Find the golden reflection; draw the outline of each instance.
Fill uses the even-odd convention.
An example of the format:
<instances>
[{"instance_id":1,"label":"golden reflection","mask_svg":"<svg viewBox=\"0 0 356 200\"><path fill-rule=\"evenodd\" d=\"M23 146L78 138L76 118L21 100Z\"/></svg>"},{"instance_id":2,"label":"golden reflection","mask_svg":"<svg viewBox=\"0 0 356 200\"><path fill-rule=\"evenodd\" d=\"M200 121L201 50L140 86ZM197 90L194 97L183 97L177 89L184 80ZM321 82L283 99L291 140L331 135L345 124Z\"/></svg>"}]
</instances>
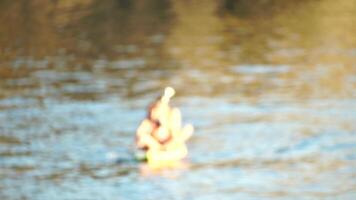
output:
<instances>
[{"instance_id":1,"label":"golden reflection","mask_svg":"<svg viewBox=\"0 0 356 200\"><path fill-rule=\"evenodd\" d=\"M110 0L106 1L93 0L55 1L33 0L31 1L3 1L0 5L0 60L2 68L0 72L1 77L19 76L29 69L23 68L27 61L46 61L48 68L64 63L69 71L75 68L91 70L98 58L104 63L103 68L108 75L115 70L117 76L126 81L121 88L131 97L143 91L148 91L136 86L140 84L143 78L154 83L155 89L164 85L173 85L185 95L205 95L210 97L228 94L235 98L259 99L264 95L280 96L303 99L315 96L349 96L355 88L352 76L355 72L356 57L354 53L356 44L355 30L356 8L352 0L347 0L340 2L329 0L313 1L309 0L293 1L240 1L226 0L218 1L210 0L202 2L197 0L185 1L149 0L145 1ZM232 72L241 65L261 65L272 68L282 65L290 66L290 70L285 73L245 74ZM136 69L136 77L124 79L131 72L115 69L115 61L130 63L136 59L142 61L142 69ZM157 69L163 72L141 77L141 72L153 71ZM16 70L11 69L12 63L25 63ZM52 58L59 55L58 59ZM186 90L189 84L190 90Z\"/></svg>"},{"instance_id":2,"label":"golden reflection","mask_svg":"<svg viewBox=\"0 0 356 200\"><path fill-rule=\"evenodd\" d=\"M43 59L60 54L69 54L74 56L76 62L81 65L89 64L91 60L101 56L109 59L126 57L128 53L124 53L119 50L120 45L135 46L136 44L140 47L150 46L152 48L156 49L160 46L159 41L153 44L149 39L158 34L165 34L167 27L167 22L169 22L169 4L164 0L132 1L123 1L110 0L106 1L94 0L55 1L35 0L27 1L5 1L0 4L0 57L2 61L5 60L11 61L19 56L24 56L33 57L37 59ZM139 51L132 52L129 56L135 53L142 53L142 49L138 48Z\"/></svg>"},{"instance_id":3,"label":"golden reflection","mask_svg":"<svg viewBox=\"0 0 356 200\"><path fill-rule=\"evenodd\" d=\"M300 99L318 97L343 97L352 96L355 85L350 81L355 73L354 64L356 60L352 54L356 45L355 28L355 19L356 7L353 1L347 1L339 2L327 0L321 1L304 1L300 2L288 1L277 4L257 4L253 7L246 2L239 4L232 3L232 12L227 12L223 14L226 32L225 36L229 50L225 52L229 60L233 63L269 63L273 65L284 64L293 66L289 72L276 74L274 79L279 80L285 84L275 86L272 91L265 87L264 94L271 92L275 96L279 91L282 95ZM271 79L266 76L258 79L266 86ZM232 44L239 44L238 48L231 48Z\"/></svg>"},{"instance_id":4,"label":"golden reflection","mask_svg":"<svg viewBox=\"0 0 356 200\"><path fill-rule=\"evenodd\" d=\"M88 10L89 10L91 5L93 4L94 0L60 0L62 1L57 1L56 4L52 5L53 7L52 16L53 14L53 21L57 26L62 27L63 27L71 23L80 19L89 14Z\"/></svg>"},{"instance_id":5,"label":"golden reflection","mask_svg":"<svg viewBox=\"0 0 356 200\"><path fill-rule=\"evenodd\" d=\"M223 28L221 22L216 14L218 2L214 0L210 0L202 2L198 0L194 0L190 1L172 1L172 8L175 15L175 22L166 41L165 46L167 50L173 58L180 61L182 65L198 68L203 67L216 67L223 61L219 45L223 39L221 32Z\"/></svg>"}]
</instances>

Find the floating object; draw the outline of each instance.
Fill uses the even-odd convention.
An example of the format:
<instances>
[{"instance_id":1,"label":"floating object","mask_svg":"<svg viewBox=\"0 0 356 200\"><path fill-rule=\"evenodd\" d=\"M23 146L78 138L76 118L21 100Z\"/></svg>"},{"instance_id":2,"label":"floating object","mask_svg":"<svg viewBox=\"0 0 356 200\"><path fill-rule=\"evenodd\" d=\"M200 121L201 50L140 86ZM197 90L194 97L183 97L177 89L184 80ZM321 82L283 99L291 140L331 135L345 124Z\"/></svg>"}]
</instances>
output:
<instances>
[{"instance_id":1,"label":"floating object","mask_svg":"<svg viewBox=\"0 0 356 200\"><path fill-rule=\"evenodd\" d=\"M170 87L166 87L162 96L149 107L147 118L143 120L143 121L138 128L136 134L136 146L142 151L138 151L135 156L139 160L146 161L151 166L156 168L159 167L172 167L177 164L187 156L188 151L185 143L191 136L194 130L193 125L185 125L182 129L181 122L181 114L178 108L172 108L169 104L170 100L175 94L175 90Z\"/></svg>"}]
</instances>

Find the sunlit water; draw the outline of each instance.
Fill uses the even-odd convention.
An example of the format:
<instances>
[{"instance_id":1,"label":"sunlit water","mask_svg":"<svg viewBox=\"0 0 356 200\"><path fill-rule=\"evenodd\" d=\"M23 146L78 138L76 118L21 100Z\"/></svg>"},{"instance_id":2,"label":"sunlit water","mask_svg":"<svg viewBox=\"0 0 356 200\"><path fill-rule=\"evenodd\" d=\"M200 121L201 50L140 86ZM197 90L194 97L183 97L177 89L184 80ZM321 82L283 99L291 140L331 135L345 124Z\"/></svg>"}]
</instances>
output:
<instances>
[{"instance_id":1,"label":"sunlit water","mask_svg":"<svg viewBox=\"0 0 356 200\"><path fill-rule=\"evenodd\" d=\"M97 1L91 0L68 3L39 1L4 1L0 3L1 32L0 37L0 199L216 199L356 199L356 89L355 6L351 1L292 1L276 4L223 1L190 2L180 1ZM133 155L135 130L145 115L147 106L169 84L178 90L172 104L181 108L185 122L193 123L197 131L189 142L189 156L183 168L154 171L135 161Z\"/></svg>"}]
</instances>

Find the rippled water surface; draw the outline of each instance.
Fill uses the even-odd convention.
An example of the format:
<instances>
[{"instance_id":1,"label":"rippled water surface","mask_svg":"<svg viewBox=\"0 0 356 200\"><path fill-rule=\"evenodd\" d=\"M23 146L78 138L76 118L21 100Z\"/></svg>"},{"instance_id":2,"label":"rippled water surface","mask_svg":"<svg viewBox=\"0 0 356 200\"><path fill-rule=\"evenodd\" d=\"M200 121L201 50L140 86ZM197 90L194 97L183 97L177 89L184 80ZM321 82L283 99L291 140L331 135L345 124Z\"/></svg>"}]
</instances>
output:
<instances>
[{"instance_id":1,"label":"rippled water surface","mask_svg":"<svg viewBox=\"0 0 356 200\"><path fill-rule=\"evenodd\" d=\"M355 33L356 5L353 0L334 1L330 0L252 1L213 0L201 1L149 0L145 1L101 0L48 1L40 0L17 1L3 0L0 4L0 199L200 199L356 199L356 37ZM178 90L173 104L182 109L184 120L193 124L197 130L189 143L189 157L184 168L155 171L133 159L135 130L144 117L147 106L169 84Z\"/></svg>"}]
</instances>

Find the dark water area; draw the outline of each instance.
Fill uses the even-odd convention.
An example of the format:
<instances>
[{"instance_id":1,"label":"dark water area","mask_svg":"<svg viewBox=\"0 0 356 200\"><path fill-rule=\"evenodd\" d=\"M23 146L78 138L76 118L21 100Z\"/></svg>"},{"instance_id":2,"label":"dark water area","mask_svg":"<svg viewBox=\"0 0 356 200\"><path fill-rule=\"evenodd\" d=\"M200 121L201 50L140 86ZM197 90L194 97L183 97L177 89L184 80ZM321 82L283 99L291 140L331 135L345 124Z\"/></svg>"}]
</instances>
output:
<instances>
[{"instance_id":1,"label":"dark water area","mask_svg":"<svg viewBox=\"0 0 356 200\"><path fill-rule=\"evenodd\" d=\"M1 0L0 8L0 199L200 199L356 199L356 4L354 0L289 0L234 0L181 0L63 0L59 1L37 0ZM147 106L168 84L178 91L172 103L182 109L184 121L194 124L196 132L188 143L189 155L186 168L151 171L144 164L133 161L135 131L145 114Z\"/></svg>"}]
</instances>

